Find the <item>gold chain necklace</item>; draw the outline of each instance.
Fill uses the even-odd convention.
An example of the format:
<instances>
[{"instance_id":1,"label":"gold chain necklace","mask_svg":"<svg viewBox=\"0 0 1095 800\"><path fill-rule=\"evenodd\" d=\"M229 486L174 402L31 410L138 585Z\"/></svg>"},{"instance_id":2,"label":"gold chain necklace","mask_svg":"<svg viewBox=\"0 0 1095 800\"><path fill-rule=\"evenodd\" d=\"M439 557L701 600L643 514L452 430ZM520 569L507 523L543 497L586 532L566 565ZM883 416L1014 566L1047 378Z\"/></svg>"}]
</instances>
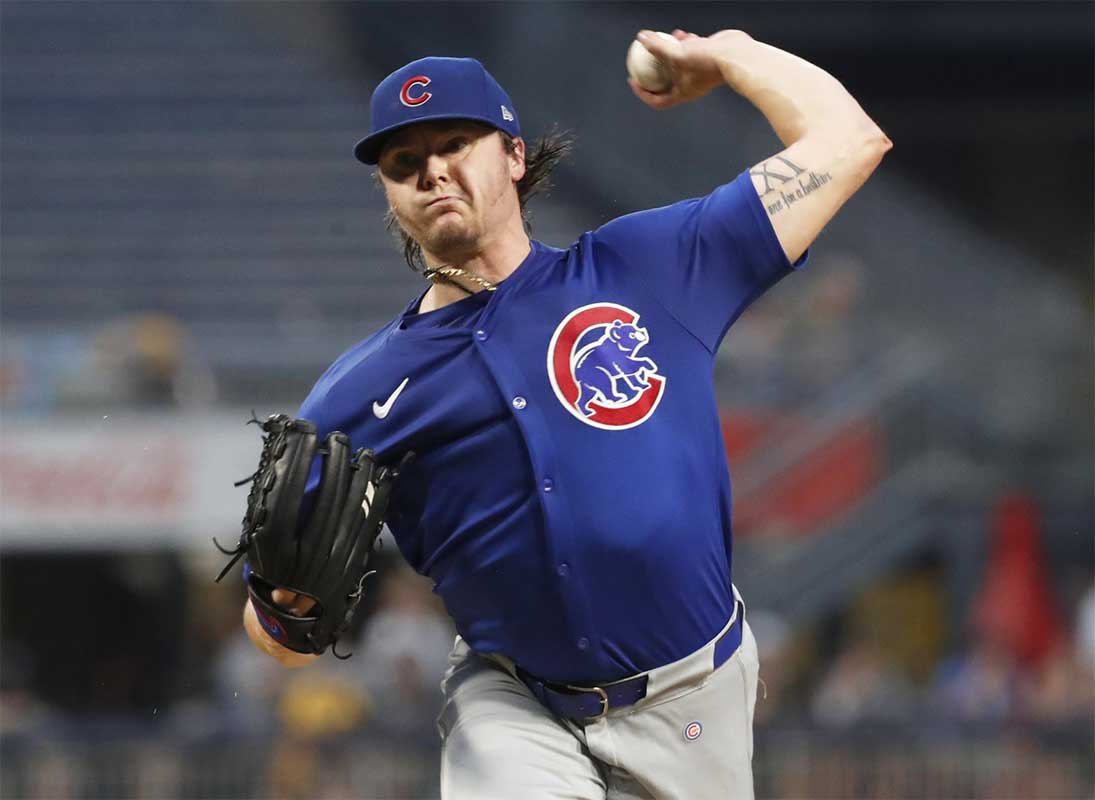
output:
<instances>
[{"instance_id":1,"label":"gold chain necklace","mask_svg":"<svg viewBox=\"0 0 1095 800\"><path fill-rule=\"evenodd\" d=\"M466 278L489 292L495 292L497 287L494 283L474 273L459 267L449 266L443 266L436 268L428 268L423 273L424 277L436 283L440 280L456 286L469 294L474 294L470 290L453 280L452 277L462 277Z\"/></svg>"}]
</instances>

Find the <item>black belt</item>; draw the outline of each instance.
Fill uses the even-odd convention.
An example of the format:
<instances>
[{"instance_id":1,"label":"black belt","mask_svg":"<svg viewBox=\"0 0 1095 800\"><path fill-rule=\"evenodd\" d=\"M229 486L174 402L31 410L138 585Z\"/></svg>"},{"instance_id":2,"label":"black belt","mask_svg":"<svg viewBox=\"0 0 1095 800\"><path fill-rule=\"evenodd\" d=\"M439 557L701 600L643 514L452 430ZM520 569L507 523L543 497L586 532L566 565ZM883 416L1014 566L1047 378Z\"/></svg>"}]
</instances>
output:
<instances>
[{"instance_id":1,"label":"black belt","mask_svg":"<svg viewBox=\"0 0 1095 800\"><path fill-rule=\"evenodd\" d=\"M555 683L538 678L519 666L515 666L515 672L540 702L557 716L581 722L599 719L611 709L628 706L644 698L647 692L648 676L645 674L601 686L585 687ZM735 653L742 642L744 607L737 601L735 620L714 644L713 669L717 669Z\"/></svg>"}]
</instances>

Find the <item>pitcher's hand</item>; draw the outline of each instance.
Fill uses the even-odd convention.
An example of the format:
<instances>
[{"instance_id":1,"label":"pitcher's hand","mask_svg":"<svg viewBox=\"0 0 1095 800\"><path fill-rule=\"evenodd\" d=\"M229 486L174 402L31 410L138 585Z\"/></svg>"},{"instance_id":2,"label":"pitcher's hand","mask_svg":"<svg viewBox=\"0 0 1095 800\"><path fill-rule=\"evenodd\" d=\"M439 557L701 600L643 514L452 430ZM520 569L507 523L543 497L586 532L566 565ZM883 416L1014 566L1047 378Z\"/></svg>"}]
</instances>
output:
<instances>
[{"instance_id":1,"label":"pitcher's hand","mask_svg":"<svg viewBox=\"0 0 1095 800\"><path fill-rule=\"evenodd\" d=\"M672 38L647 30L640 31L635 38L667 67L672 78L672 86L668 91L660 93L648 92L629 77L628 82L637 97L652 108L662 109L700 98L726 81L719 65L719 57L725 54L734 42L751 39L745 32L734 30L723 30L705 38L677 28L672 34Z\"/></svg>"}]
</instances>

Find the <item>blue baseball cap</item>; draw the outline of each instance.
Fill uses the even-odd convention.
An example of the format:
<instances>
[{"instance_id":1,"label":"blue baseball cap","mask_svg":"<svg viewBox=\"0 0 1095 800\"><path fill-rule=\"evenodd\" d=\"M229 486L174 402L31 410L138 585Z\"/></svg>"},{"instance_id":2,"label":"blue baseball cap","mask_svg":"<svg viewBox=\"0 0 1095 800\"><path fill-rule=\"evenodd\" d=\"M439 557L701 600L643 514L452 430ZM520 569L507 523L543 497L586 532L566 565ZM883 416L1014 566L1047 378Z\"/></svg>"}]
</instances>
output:
<instances>
[{"instance_id":1,"label":"blue baseball cap","mask_svg":"<svg viewBox=\"0 0 1095 800\"><path fill-rule=\"evenodd\" d=\"M427 120L466 119L481 121L514 137L521 136L516 111L508 95L478 60L468 58L427 57L412 62L388 75L373 92L371 103L371 132L355 145L354 154L362 163L376 165L385 140L393 133L409 125Z\"/></svg>"}]
</instances>

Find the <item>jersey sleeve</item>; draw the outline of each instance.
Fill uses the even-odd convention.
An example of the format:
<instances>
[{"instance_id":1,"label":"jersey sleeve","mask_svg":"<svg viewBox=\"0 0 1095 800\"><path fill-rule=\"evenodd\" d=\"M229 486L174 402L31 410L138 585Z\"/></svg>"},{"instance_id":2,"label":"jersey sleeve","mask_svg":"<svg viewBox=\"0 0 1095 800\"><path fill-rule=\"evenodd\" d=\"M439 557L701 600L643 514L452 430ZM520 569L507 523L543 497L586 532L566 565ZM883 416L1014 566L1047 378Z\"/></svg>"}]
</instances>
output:
<instances>
[{"instance_id":1,"label":"jersey sleeve","mask_svg":"<svg viewBox=\"0 0 1095 800\"><path fill-rule=\"evenodd\" d=\"M610 268L627 270L645 283L650 292L713 353L730 326L751 302L783 277L806 262L806 253L793 265L788 260L746 171L733 181L717 188L709 195L660 208L635 213L611 221L592 234L594 249Z\"/></svg>"}]
</instances>

